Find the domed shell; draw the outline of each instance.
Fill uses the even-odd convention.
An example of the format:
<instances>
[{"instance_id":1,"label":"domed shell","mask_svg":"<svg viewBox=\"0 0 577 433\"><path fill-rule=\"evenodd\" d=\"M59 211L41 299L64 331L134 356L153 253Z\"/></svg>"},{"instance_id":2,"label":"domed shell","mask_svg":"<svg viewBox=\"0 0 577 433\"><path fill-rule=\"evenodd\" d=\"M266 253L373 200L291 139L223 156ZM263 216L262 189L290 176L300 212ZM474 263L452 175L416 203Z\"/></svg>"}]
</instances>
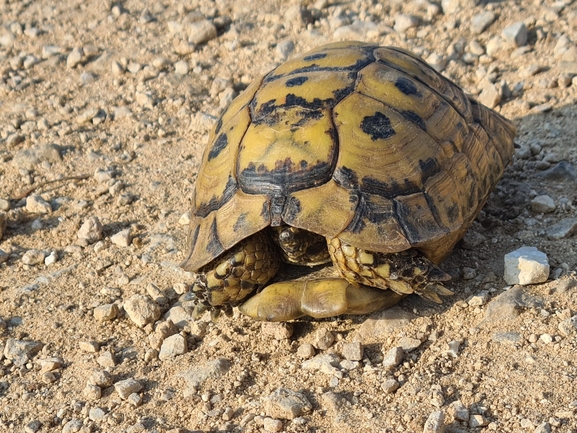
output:
<instances>
[{"instance_id":1,"label":"domed shell","mask_svg":"<svg viewBox=\"0 0 577 433\"><path fill-rule=\"evenodd\" d=\"M189 237L189 255L182 267L194 272L243 239L269 226L284 223L329 237L335 237L363 249L387 253L416 248L437 264L448 254L476 217L512 156L515 128L510 122L465 94L459 87L413 55L401 49L361 43L344 42L326 45L284 63L253 83L228 107L212 131L196 181Z\"/></svg>"}]
</instances>

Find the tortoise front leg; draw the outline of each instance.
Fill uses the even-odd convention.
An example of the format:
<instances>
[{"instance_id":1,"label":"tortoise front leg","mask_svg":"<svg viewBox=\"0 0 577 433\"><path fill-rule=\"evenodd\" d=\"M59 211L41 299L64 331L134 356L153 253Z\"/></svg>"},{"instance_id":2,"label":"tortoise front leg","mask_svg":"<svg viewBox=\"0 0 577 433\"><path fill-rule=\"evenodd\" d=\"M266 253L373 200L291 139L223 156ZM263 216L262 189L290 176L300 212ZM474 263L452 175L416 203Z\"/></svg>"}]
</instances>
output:
<instances>
[{"instance_id":1,"label":"tortoise front leg","mask_svg":"<svg viewBox=\"0 0 577 433\"><path fill-rule=\"evenodd\" d=\"M387 253L371 252L349 245L337 238L328 239L328 249L334 263L343 277L354 284L358 283L382 289L389 289L401 294L408 294L415 293L436 303L442 303L440 296L446 296L454 294L442 285L442 282L450 280L451 277L440 269L420 252L414 249L396 253Z\"/></svg>"},{"instance_id":2,"label":"tortoise front leg","mask_svg":"<svg viewBox=\"0 0 577 433\"><path fill-rule=\"evenodd\" d=\"M277 272L280 266L280 258L275 246L267 235L262 232L258 232L237 244L220 256L196 272L196 280L192 287L193 291L205 307L211 308L216 316L221 309L230 314L232 307L243 301L248 295L268 282ZM202 312L204 308L199 306L197 313Z\"/></svg>"},{"instance_id":3,"label":"tortoise front leg","mask_svg":"<svg viewBox=\"0 0 577 433\"><path fill-rule=\"evenodd\" d=\"M258 320L273 321L282 321L293 320L307 315L317 319L331 317L346 314L368 314L395 305L406 295L400 295L390 290L383 290L361 285L354 285L341 278L326 278L313 280L278 282L268 286L239 306L239 310L246 315Z\"/></svg>"}]
</instances>

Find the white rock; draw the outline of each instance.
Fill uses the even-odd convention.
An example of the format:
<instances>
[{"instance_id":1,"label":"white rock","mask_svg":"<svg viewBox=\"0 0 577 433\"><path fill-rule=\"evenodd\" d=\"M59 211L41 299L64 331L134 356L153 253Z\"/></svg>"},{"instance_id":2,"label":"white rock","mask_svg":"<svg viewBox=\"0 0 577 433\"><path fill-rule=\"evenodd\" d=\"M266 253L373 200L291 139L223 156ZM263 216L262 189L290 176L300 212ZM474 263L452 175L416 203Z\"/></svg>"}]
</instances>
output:
<instances>
[{"instance_id":1,"label":"white rock","mask_svg":"<svg viewBox=\"0 0 577 433\"><path fill-rule=\"evenodd\" d=\"M150 297L143 295L136 294L129 298L124 304L124 308L130 318L137 326L142 327L149 323L152 323L159 319L161 313L160 308Z\"/></svg>"},{"instance_id":2,"label":"white rock","mask_svg":"<svg viewBox=\"0 0 577 433\"><path fill-rule=\"evenodd\" d=\"M44 252L38 250L32 249L27 251L26 252L22 258L22 262L26 265L34 266L43 263L46 255Z\"/></svg>"},{"instance_id":3,"label":"white rock","mask_svg":"<svg viewBox=\"0 0 577 433\"><path fill-rule=\"evenodd\" d=\"M539 195L534 198L531 202L531 208L534 212L543 213L548 213L554 211L556 208L555 202L553 200L549 195Z\"/></svg>"},{"instance_id":4,"label":"white rock","mask_svg":"<svg viewBox=\"0 0 577 433\"><path fill-rule=\"evenodd\" d=\"M189 66L187 62L182 60L174 63L175 73L178 75L184 75L188 74L189 70Z\"/></svg>"},{"instance_id":5,"label":"white rock","mask_svg":"<svg viewBox=\"0 0 577 433\"><path fill-rule=\"evenodd\" d=\"M82 47L77 47L72 49L72 50L67 57L67 67L72 68L76 67L82 60L82 59L84 55L84 51Z\"/></svg>"},{"instance_id":6,"label":"white rock","mask_svg":"<svg viewBox=\"0 0 577 433\"><path fill-rule=\"evenodd\" d=\"M98 218L96 217L89 217L83 224L77 233L77 237L90 243L95 242L103 238L103 232L102 234L103 227Z\"/></svg>"},{"instance_id":7,"label":"white rock","mask_svg":"<svg viewBox=\"0 0 577 433\"><path fill-rule=\"evenodd\" d=\"M396 14L394 17L394 30L400 33L403 33L410 28L418 27L419 23L419 18L413 15L405 14Z\"/></svg>"},{"instance_id":8,"label":"white rock","mask_svg":"<svg viewBox=\"0 0 577 433\"><path fill-rule=\"evenodd\" d=\"M32 195L26 198L26 210L31 213L48 214L52 212L52 208L50 203L46 202L43 198L37 195Z\"/></svg>"},{"instance_id":9,"label":"white rock","mask_svg":"<svg viewBox=\"0 0 577 433\"><path fill-rule=\"evenodd\" d=\"M502 31L502 35L508 42L513 44L519 47L524 45L527 41L528 32L527 28L523 22L519 21L507 27Z\"/></svg>"},{"instance_id":10,"label":"white rock","mask_svg":"<svg viewBox=\"0 0 577 433\"><path fill-rule=\"evenodd\" d=\"M116 391L122 399L127 399L131 394L136 393L143 389L143 385L138 381L131 378L124 380L114 383L114 387Z\"/></svg>"},{"instance_id":11,"label":"white rock","mask_svg":"<svg viewBox=\"0 0 577 433\"><path fill-rule=\"evenodd\" d=\"M504 261L505 265L504 276L505 281L509 284L517 284L524 285L541 283L546 281L549 276L550 268L546 254L533 247L526 247L526 246L505 255Z\"/></svg>"},{"instance_id":12,"label":"white rock","mask_svg":"<svg viewBox=\"0 0 577 433\"><path fill-rule=\"evenodd\" d=\"M165 339L162 343L159 354L159 359L162 360L173 358L179 355L184 354L188 350L187 345L187 340L183 336L179 334L175 334Z\"/></svg>"},{"instance_id":13,"label":"white rock","mask_svg":"<svg viewBox=\"0 0 577 433\"><path fill-rule=\"evenodd\" d=\"M190 211L183 213L179 219L178 224L181 225L186 226L190 224L191 219L191 215Z\"/></svg>"},{"instance_id":14,"label":"white rock","mask_svg":"<svg viewBox=\"0 0 577 433\"><path fill-rule=\"evenodd\" d=\"M58 257L55 251L52 251L44 260L45 265L50 265L55 263L58 259Z\"/></svg>"},{"instance_id":15,"label":"white rock","mask_svg":"<svg viewBox=\"0 0 577 433\"><path fill-rule=\"evenodd\" d=\"M403 359L404 355L404 351L402 347L398 346L390 349L385 355L382 364L385 369L392 369L400 364Z\"/></svg>"},{"instance_id":16,"label":"white rock","mask_svg":"<svg viewBox=\"0 0 577 433\"><path fill-rule=\"evenodd\" d=\"M130 227L117 233L110 237L110 241L116 245L123 247L127 247L131 245L132 237Z\"/></svg>"},{"instance_id":17,"label":"white rock","mask_svg":"<svg viewBox=\"0 0 577 433\"><path fill-rule=\"evenodd\" d=\"M426 421L423 429L423 433L444 433L444 415L443 411L435 411L431 413Z\"/></svg>"}]
</instances>

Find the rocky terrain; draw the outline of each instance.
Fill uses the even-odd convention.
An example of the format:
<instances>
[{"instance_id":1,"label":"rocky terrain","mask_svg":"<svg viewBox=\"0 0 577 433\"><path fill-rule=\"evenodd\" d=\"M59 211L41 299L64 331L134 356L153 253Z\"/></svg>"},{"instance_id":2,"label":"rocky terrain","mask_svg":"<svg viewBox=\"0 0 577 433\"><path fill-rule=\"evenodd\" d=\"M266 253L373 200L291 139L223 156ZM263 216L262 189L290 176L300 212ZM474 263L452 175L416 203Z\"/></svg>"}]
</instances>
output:
<instances>
[{"instance_id":1,"label":"rocky terrain","mask_svg":"<svg viewBox=\"0 0 577 433\"><path fill-rule=\"evenodd\" d=\"M577 5L571 1L391 0L237 2L226 0L143 1L50 0L0 0L0 432L166 432L221 431L244 432L577 432L577 126ZM191 275L178 268L184 256L190 198L208 131L231 100L258 76L292 56L336 40L361 40L410 49L487 105L513 120L518 129L515 158L470 232L442 266L454 279L446 285L456 294L439 306L411 296L395 307L373 315L277 324L256 322L239 314L212 322L208 314L192 319ZM523 269L532 284L516 285L505 282L505 255L523 247L535 247Z\"/></svg>"}]
</instances>

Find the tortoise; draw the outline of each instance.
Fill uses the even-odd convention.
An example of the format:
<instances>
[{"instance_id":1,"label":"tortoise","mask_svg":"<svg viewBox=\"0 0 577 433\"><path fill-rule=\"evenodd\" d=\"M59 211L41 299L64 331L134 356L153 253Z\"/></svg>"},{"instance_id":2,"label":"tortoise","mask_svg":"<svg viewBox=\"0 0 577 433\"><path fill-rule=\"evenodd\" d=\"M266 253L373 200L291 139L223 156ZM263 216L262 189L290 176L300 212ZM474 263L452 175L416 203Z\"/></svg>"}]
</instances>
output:
<instances>
[{"instance_id":1,"label":"tortoise","mask_svg":"<svg viewBox=\"0 0 577 433\"><path fill-rule=\"evenodd\" d=\"M182 268L197 275L192 288L203 306L230 314L234 306L253 318L272 321L292 320L305 315L322 318L346 314L366 314L394 304L411 292L436 302L453 293L442 285L451 278L438 267L471 225L512 158L515 127L505 118L466 95L463 90L414 55L402 49L350 41L325 45L284 63L252 83L226 108L211 133L196 180L188 239L189 251ZM276 282L267 286L283 263L312 266L332 261L342 278Z\"/></svg>"}]
</instances>

